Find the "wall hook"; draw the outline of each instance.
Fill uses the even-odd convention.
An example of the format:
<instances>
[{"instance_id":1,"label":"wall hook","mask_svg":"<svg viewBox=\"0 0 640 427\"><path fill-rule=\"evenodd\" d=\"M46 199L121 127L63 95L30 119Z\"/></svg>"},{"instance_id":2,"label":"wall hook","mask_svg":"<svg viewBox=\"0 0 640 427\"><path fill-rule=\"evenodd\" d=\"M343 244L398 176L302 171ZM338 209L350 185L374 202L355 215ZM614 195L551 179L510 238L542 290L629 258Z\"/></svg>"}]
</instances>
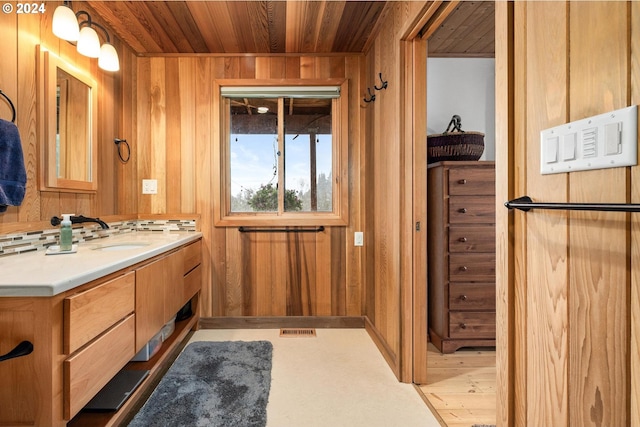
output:
<instances>
[{"instance_id":1,"label":"wall hook","mask_svg":"<svg viewBox=\"0 0 640 427\"><path fill-rule=\"evenodd\" d=\"M382 84L381 88L374 85L374 87L377 91L378 90L386 89L388 85L388 81L384 81L382 77L382 73L379 73L379 78Z\"/></svg>"},{"instance_id":2,"label":"wall hook","mask_svg":"<svg viewBox=\"0 0 640 427\"><path fill-rule=\"evenodd\" d=\"M369 99L368 100L365 96L364 101L367 103L371 103L369 102L375 101L376 97L374 93L373 95L370 88L366 88L368 89L369 97Z\"/></svg>"}]
</instances>

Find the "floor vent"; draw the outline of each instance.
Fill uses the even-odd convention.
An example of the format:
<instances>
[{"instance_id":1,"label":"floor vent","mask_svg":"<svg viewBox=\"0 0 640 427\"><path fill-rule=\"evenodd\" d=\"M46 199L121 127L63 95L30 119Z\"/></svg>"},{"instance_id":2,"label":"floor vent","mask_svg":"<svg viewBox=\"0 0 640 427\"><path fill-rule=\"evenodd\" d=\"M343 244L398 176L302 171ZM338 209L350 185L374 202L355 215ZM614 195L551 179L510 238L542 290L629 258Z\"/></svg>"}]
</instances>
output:
<instances>
[{"instance_id":1,"label":"floor vent","mask_svg":"<svg viewBox=\"0 0 640 427\"><path fill-rule=\"evenodd\" d=\"M280 328L280 337L316 337L316 330L313 328Z\"/></svg>"}]
</instances>

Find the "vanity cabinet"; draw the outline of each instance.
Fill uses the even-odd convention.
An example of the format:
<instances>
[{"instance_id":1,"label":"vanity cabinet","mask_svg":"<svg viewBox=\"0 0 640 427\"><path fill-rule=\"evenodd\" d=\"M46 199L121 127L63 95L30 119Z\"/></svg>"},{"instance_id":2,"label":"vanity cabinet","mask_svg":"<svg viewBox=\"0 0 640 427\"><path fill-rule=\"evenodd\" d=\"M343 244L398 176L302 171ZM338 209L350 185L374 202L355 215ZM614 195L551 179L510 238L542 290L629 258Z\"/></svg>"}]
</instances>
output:
<instances>
[{"instance_id":1,"label":"vanity cabinet","mask_svg":"<svg viewBox=\"0 0 640 427\"><path fill-rule=\"evenodd\" d=\"M429 338L442 353L450 353L465 346L495 346L495 174L493 162L480 162L452 161L431 164L428 168L428 302Z\"/></svg>"},{"instance_id":2,"label":"vanity cabinet","mask_svg":"<svg viewBox=\"0 0 640 427\"><path fill-rule=\"evenodd\" d=\"M162 371L163 366L179 351L180 345L191 329L197 328L197 304L201 281L200 270L201 240L193 242L72 289L50 297L0 297L0 354L6 353L23 340L32 341L35 350L29 355L0 362L0 402L0 425L52 426L118 425L126 419L128 412ZM118 412L86 413L80 410L125 366L129 369L144 369L151 373ZM163 345L159 353L147 362L130 362L131 358L189 300L195 313L189 318L177 323L174 333Z\"/></svg>"},{"instance_id":3,"label":"vanity cabinet","mask_svg":"<svg viewBox=\"0 0 640 427\"><path fill-rule=\"evenodd\" d=\"M139 268L135 272L136 308L136 353L168 322L172 319L184 304L200 289L201 277L199 273L201 242L199 241ZM188 274L195 268L194 262L197 262L198 271L187 279ZM185 292L186 285L191 288L191 292Z\"/></svg>"}]
</instances>

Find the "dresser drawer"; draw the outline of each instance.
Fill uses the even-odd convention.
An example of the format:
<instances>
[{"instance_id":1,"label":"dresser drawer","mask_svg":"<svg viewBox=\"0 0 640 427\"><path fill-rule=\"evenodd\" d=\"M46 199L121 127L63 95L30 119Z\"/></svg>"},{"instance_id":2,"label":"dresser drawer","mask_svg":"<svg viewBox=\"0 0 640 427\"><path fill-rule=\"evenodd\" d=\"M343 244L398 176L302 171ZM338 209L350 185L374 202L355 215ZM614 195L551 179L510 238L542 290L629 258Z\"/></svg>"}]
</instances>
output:
<instances>
[{"instance_id":1,"label":"dresser drawer","mask_svg":"<svg viewBox=\"0 0 640 427\"><path fill-rule=\"evenodd\" d=\"M494 339L495 335L496 317L494 312L449 312L449 334L450 338L468 338L472 339L485 338Z\"/></svg>"},{"instance_id":2,"label":"dresser drawer","mask_svg":"<svg viewBox=\"0 0 640 427\"><path fill-rule=\"evenodd\" d=\"M449 231L449 252L479 252L495 252L495 225L489 224L487 225L474 227L456 226L450 226Z\"/></svg>"},{"instance_id":3,"label":"dresser drawer","mask_svg":"<svg viewBox=\"0 0 640 427\"><path fill-rule=\"evenodd\" d=\"M486 223L491 224L495 223L495 198L483 196L470 196L466 197L449 197L449 224L473 224Z\"/></svg>"},{"instance_id":4,"label":"dresser drawer","mask_svg":"<svg viewBox=\"0 0 640 427\"><path fill-rule=\"evenodd\" d=\"M463 195L467 196L486 195L495 195L495 173L494 168L451 168L449 172L448 186L450 195Z\"/></svg>"},{"instance_id":5,"label":"dresser drawer","mask_svg":"<svg viewBox=\"0 0 640 427\"><path fill-rule=\"evenodd\" d=\"M135 310L135 276L134 271L126 274L87 290L73 295L64 299L64 354L71 354Z\"/></svg>"},{"instance_id":6,"label":"dresser drawer","mask_svg":"<svg viewBox=\"0 0 640 427\"><path fill-rule=\"evenodd\" d=\"M449 256L449 277L451 282L461 282L478 281L491 282L495 281L495 253L470 254L468 253L451 253Z\"/></svg>"},{"instance_id":7,"label":"dresser drawer","mask_svg":"<svg viewBox=\"0 0 640 427\"><path fill-rule=\"evenodd\" d=\"M495 310L496 287L494 283L449 283L449 310Z\"/></svg>"},{"instance_id":8,"label":"dresser drawer","mask_svg":"<svg viewBox=\"0 0 640 427\"><path fill-rule=\"evenodd\" d=\"M105 386L116 373L122 369L135 354L135 316L131 314L97 339L92 342L86 347L64 361L64 419L70 419L82 409L93 397L99 391Z\"/></svg>"}]
</instances>

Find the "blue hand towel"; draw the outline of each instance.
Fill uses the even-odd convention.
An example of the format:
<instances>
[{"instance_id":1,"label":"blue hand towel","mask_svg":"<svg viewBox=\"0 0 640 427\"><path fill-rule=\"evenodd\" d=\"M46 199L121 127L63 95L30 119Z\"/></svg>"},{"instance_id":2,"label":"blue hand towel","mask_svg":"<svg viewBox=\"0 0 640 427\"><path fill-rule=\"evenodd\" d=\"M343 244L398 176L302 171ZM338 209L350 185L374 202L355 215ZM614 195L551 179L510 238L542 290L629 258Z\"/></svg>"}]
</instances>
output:
<instances>
[{"instance_id":1,"label":"blue hand towel","mask_svg":"<svg viewBox=\"0 0 640 427\"><path fill-rule=\"evenodd\" d=\"M7 205L12 205L17 206L21 204L25 194L27 177L25 168L21 141L18 129L14 123L0 119L0 212L5 212L7 209Z\"/></svg>"}]
</instances>

